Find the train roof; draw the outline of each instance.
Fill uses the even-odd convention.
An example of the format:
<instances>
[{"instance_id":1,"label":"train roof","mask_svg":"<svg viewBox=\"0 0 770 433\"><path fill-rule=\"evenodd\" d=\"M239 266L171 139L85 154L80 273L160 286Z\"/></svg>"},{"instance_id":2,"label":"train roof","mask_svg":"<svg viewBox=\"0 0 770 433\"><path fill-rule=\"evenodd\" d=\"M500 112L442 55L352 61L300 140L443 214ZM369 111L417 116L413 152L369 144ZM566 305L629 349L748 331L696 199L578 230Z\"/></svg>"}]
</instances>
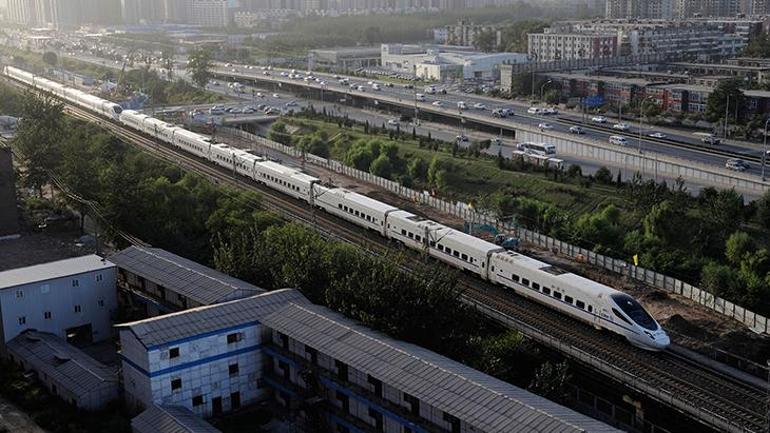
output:
<instances>
[{"instance_id":1,"label":"train roof","mask_svg":"<svg viewBox=\"0 0 770 433\"><path fill-rule=\"evenodd\" d=\"M326 192L341 196L342 196L347 200L360 204L370 209L383 213L389 211L397 210L397 208L386 203L376 200L364 195L342 188L336 188Z\"/></svg>"},{"instance_id":2,"label":"train roof","mask_svg":"<svg viewBox=\"0 0 770 433\"><path fill-rule=\"evenodd\" d=\"M314 181L318 181L319 179L315 177L302 172L296 169L271 161L265 161L260 164L265 168L277 172L284 176L293 178L300 181L309 183Z\"/></svg>"},{"instance_id":3,"label":"train roof","mask_svg":"<svg viewBox=\"0 0 770 433\"><path fill-rule=\"evenodd\" d=\"M465 247L468 247L478 251L482 251L486 252L496 250L503 250L500 246L494 244L466 233L445 226L445 227L438 232L435 240L438 242L449 240L460 243Z\"/></svg>"},{"instance_id":4,"label":"train roof","mask_svg":"<svg viewBox=\"0 0 770 433\"><path fill-rule=\"evenodd\" d=\"M420 216L407 211L402 210L398 210L393 212L389 214L389 218L393 218L400 219L407 221L420 227L428 227L435 230L448 229L452 230L444 225L429 219L425 217Z\"/></svg>"},{"instance_id":5,"label":"train roof","mask_svg":"<svg viewBox=\"0 0 770 433\"><path fill-rule=\"evenodd\" d=\"M511 251L497 253L498 257L510 263L514 263L518 266L537 272L545 272L549 274L557 280L563 283L592 294L611 294L616 292L616 290L608 286L570 272L558 267L519 253Z\"/></svg>"}]
</instances>

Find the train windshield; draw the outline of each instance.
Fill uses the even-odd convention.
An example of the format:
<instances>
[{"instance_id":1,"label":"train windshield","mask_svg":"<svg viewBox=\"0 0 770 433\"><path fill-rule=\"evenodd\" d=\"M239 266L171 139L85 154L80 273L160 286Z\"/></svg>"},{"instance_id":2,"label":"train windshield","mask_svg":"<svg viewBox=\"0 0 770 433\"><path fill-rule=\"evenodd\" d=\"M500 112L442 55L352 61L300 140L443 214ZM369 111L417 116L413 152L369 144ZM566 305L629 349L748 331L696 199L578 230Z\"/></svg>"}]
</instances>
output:
<instances>
[{"instance_id":1,"label":"train windshield","mask_svg":"<svg viewBox=\"0 0 770 433\"><path fill-rule=\"evenodd\" d=\"M123 110L123 108L122 107L118 105L114 105L113 108L114 113L117 114L121 114Z\"/></svg>"},{"instance_id":2,"label":"train windshield","mask_svg":"<svg viewBox=\"0 0 770 433\"><path fill-rule=\"evenodd\" d=\"M649 314L635 299L628 295L624 294L613 294L611 297L616 304L621 308L624 313L640 326L648 330L656 331L658 327L656 322Z\"/></svg>"}]
</instances>

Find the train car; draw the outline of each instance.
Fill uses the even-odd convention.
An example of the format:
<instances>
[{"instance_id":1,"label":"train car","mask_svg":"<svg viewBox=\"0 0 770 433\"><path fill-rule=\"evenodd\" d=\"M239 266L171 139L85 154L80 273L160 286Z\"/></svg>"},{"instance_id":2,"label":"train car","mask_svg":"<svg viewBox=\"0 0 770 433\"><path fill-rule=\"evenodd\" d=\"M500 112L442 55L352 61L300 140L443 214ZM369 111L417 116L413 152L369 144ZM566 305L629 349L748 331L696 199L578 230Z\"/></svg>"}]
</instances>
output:
<instances>
[{"instance_id":1,"label":"train car","mask_svg":"<svg viewBox=\"0 0 770 433\"><path fill-rule=\"evenodd\" d=\"M257 164L265 161L265 159L242 150L238 150L235 154L235 168L238 173L247 177L254 179Z\"/></svg>"},{"instance_id":2,"label":"train car","mask_svg":"<svg viewBox=\"0 0 770 433\"><path fill-rule=\"evenodd\" d=\"M388 214L387 220L387 237L414 249L423 250L429 246L429 239L435 239L435 233L441 230L448 229L448 227L423 217L401 210Z\"/></svg>"},{"instance_id":3,"label":"train car","mask_svg":"<svg viewBox=\"0 0 770 433\"><path fill-rule=\"evenodd\" d=\"M371 230L376 231L382 235L387 236L386 220L388 215L400 209L351 191L339 188L330 189L318 185L314 189L314 204L327 212Z\"/></svg>"},{"instance_id":4,"label":"train car","mask_svg":"<svg viewBox=\"0 0 770 433\"><path fill-rule=\"evenodd\" d=\"M6 66L4 69L4 73L5 75L15 79L29 85L34 85L35 78L34 74L21 69L10 66Z\"/></svg>"},{"instance_id":5,"label":"train car","mask_svg":"<svg viewBox=\"0 0 770 433\"><path fill-rule=\"evenodd\" d=\"M296 170L271 161L265 161L256 165L255 175L254 179L265 184L265 185L295 198L303 200L310 204L313 185L319 182L319 179L308 175Z\"/></svg>"},{"instance_id":6,"label":"train car","mask_svg":"<svg viewBox=\"0 0 770 433\"><path fill-rule=\"evenodd\" d=\"M121 114L120 118L120 122L125 125L135 130L140 131L144 131L144 123L150 116L135 110L124 110Z\"/></svg>"},{"instance_id":7,"label":"train car","mask_svg":"<svg viewBox=\"0 0 770 433\"><path fill-rule=\"evenodd\" d=\"M468 234L447 227L436 231L429 240L430 255L455 267L477 274L484 279L488 280L488 264L493 253L504 251L504 249L494 244Z\"/></svg>"},{"instance_id":8,"label":"train car","mask_svg":"<svg viewBox=\"0 0 770 433\"><path fill-rule=\"evenodd\" d=\"M174 135L177 130L183 129L166 122L149 116L144 123L144 128L143 132L155 138L170 144L174 144Z\"/></svg>"},{"instance_id":9,"label":"train car","mask_svg":"<svg viewBox=\"0 0 770 433\"><path fill-rule=\"evenodd\" d=\"M210 159L211 149L211 141L208 137L179 127L175 132L174 135L173 145L202 158Z\"/></svg>"},{"instance_id":10,"label":"train car","mask_svg":"<svg viewBox=\"0 0 770 433\"><path fill-rule=\"evenodd\" d=\"M600 329L605 329L623 336L633 345L650 350L663 350L671 341L653 318L631 297L609 287L524 255L509 251L493 253L489 265L490 280L509 288L522 295Z\"/></svg>"},{"instance_id":11,"label":"train car","mask_svg":"<svg viewBox=\"0 0 770 433\"><path fill-rule=\"evenodd\" d=\"M234 171L236 162L235 157L236 149L221 143L211 144L209 160L222 167Z\"/></svg>"}]
</instances>

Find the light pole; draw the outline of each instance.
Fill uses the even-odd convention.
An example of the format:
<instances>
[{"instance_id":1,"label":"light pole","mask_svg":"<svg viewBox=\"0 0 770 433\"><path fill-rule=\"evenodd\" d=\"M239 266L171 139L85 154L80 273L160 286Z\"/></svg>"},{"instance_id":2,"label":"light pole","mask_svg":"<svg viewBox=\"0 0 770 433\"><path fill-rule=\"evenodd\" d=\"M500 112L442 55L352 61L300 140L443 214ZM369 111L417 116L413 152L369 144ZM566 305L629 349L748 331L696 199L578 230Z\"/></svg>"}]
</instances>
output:
<instances>
[{"instance_id":1,"label":"light pole","mask_svg":"<svg viewBox=\"0 0 770 433\"><path fill-rule=\"evenodd\" d=\"M544 87L552 83L554 81L549 79L544 83L541 86L540 91L541 101L543 101L544 97Z\"/></svg>"},{"instance_id":2,"label":"light pole","mask_svg":"<svg viewBox=\"0 0 770 433\"><path fill-rule=\"evenodd\" d=\"M765 180L765 166L767 163L767 124L770 123L770 118L769 116L765 122L765 135L764 144L762 147L762 180Z\"/></svg>"},{"instance_id":3,"label":"light pole","mask_svg":"<svg viewBox=\"0 0 770 433\"><path fill-rule=\"evenodd\" d=\"M642 121L643 123L643 116L644 102L653 98L653 96L651 95L644 98L640 101L639 110L639 123L638 146L638 151L641 155L642 152L641 147L643 128Z\"/></svg>"}]
</instances>

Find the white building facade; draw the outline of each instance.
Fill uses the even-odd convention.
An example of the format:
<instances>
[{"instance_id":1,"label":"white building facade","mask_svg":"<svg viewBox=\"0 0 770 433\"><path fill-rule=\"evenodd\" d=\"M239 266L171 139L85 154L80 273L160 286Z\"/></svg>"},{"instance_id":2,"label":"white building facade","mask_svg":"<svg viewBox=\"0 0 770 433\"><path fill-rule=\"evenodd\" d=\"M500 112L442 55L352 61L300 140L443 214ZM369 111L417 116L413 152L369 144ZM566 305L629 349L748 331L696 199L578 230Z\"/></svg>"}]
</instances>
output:
<instances>
[{"instance_id":1,"label":"white building facade","mask_svg":"<svg viewBox=\"0 0 770 433\"><path fill-rule=\"evenodd\" d=\"M0 272L0 321L2 336L0 347L4 348L5 343L24 331L30 329L53 334L66 340L101 341L111 337L111 317L117 308L116 291L116 266L96 255L90 255L81 257Z\"/></svg>"}]
</instances>

